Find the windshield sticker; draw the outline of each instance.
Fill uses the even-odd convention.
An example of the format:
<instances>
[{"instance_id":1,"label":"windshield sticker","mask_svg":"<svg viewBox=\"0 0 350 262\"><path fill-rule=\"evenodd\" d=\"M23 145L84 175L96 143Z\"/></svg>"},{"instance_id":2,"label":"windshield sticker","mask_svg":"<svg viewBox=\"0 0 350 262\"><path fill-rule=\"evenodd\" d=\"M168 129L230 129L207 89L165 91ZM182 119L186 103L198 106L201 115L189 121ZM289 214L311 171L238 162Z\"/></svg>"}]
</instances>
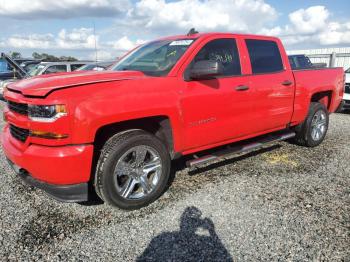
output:
<instances>
[{"instance_id":1,"label":"windshield sticker","mask_svg":"<svg viewBox=\"0 0 350 262\"><path fill-rule=\"evenodd\" d=\"M177 40L172 42L171 41L170 46L186 46L190 45L193 41L194 40Z\"/></svg>"}]
</instances>

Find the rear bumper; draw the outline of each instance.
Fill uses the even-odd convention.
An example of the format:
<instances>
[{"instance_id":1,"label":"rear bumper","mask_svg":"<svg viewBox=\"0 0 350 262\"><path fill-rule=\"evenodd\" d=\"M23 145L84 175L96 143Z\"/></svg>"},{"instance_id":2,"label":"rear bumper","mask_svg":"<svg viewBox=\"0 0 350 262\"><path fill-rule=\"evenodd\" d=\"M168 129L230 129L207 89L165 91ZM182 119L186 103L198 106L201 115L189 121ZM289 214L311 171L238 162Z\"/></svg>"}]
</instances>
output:
<instances>
[{"instance_id":1,"label":"rear bumper","mask_svg":"<svg viewBox=\"0 0 350 262\"><path fill-rule=\"evenodd\" d=\"M342 109L345 110L350 110L350 100L343 100L342 105Z\"/></svg>"},{"instance_id":2,"label":"rear bumper","mask_svg":"<svg viewBox=\"0 0 350 262\"><path fill-rule=\"evenodd\" d=\"M42 190L55 199L62 202L81 202L88 201L88 183L84 183L69 185L56 185L47 183L34 179L28 172L16 165L8 159L9 164L15 172L17 174L22 178L24 182L30 185Z\"/></svg>"}]
</instances>

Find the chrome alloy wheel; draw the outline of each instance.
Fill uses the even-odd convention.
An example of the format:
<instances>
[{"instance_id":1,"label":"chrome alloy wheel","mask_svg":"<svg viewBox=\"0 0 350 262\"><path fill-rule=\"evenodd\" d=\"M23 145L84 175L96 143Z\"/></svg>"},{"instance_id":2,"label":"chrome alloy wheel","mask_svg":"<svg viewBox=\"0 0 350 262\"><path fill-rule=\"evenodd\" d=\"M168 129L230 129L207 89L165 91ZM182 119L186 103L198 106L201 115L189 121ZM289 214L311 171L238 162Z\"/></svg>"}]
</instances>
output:
<instances>
[{"instance_id":1,"label":"chrome alloy wheel","mask_svg":"<svg viewBox=\"0 0 350 262\"><path fill-rule=\"evenodd\" d=\"M125 199L137 200L145 197L155 189L160 179L162 172L162 165L159 153L152 147L144 145L139 145L131 148L120 157L116 165L114 172L114 181L118 194Z\"/></svg>"},{"instance_id":2,"label":"chrome alloy wheel","mask_svg":"<svg viewBox=\"0 0 350 262\"><path fill-rule=\"evenodd\" d=\"M324 111L320 110L318 111L317 111L313 117L311 124L311 136L314 141L319 141L324 135L326 131L327 127L327 119L326 114Z\"/></svg>"}]
</instances>

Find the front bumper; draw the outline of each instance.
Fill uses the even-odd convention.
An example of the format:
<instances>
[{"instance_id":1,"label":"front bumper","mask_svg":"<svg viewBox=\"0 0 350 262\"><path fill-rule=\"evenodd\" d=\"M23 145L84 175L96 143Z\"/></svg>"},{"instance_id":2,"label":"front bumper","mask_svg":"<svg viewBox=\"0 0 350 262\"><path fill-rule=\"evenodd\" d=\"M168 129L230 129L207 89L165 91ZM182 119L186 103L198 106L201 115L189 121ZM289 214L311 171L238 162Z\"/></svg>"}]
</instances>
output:
<instances>
[{"instance_id":1,"label":"front bumper","mask_svg":"<svg viewBox=\"0 0 350 262\"><path fill-rule=\"evenodd\" d=\"M77 202L86 201L88 193L87 186L90 179L93 151L93 145L71 145L54 147L37 145L32 144L24 148L22 143L15 139L10 133L8 126L6 126L1 134L0 138L5 155L10 161L11 165L26 182L45 191L58 200L69 202Z\"/></svg>"},{"instance_id":2,"label":"front bumper","mask_svg":"<svg viewBox=\"0 0 350 262\"><path fill-rule=\"evenodd\" d=\"M84 183L69 185L59 185L49 184L35 179L25 170L16 165L8 159L7 159L10 165L17 175L26 183L37 188L42 190L55 199L62 202L81 202L88 201L88 183Z\"/></svg>"}]
</instances>

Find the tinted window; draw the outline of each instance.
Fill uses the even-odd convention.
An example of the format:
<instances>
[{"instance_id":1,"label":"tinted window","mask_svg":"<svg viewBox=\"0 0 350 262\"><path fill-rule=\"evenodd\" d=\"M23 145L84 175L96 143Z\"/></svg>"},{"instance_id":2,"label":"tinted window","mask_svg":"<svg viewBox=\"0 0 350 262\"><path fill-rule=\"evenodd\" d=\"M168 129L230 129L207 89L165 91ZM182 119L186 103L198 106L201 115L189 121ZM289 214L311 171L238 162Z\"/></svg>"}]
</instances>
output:
<instances>
[{"instance_id":1,"label":"tinted window","mask_svg":"<svg viewBox=\"0 0 350 262\"><path fill-rule=\"evenodd\" d=\"M292 69L296 69L297 67L296 63L295 65L294 57L289 57L288 60L289 58L289 62L290 64Z\"/></svg>"},{"instance_id":2,"label":"tinted window","mask_svg":"<svg viewBox=\"0 0 350 262\"><path fill-rule=\"evenodd\" d=\"M283 65L280 53L277 44L273 41L257 40L247 39L246 43L248 50L252 67L252 73L266 73L275 72L283 70Z\"/></svg>"},{"instance_id":3,"label":"tinted window","mask_svg":"<svg viewBox=\"0 0 350 262\"><path fill-rule=\"evenodd\" d=\"M44 73L45 74L57 73L62 72L67 72L67 65L55 65L48 67Z\"/></svg>"},{"instance_id":4,"label":"tinted window","mask_svg":"<svg viewBox=\"0 0 350 262\"><path fill-rule=\"evenodd\" d=\"M205 45L198 53L195 57L190 66L190 69L197 61L208 60L217 61L222 63L224 69L223 76L241 75L241 70L238 52L236 42L234 39L218 39L210 42Z\"/></svg>"},{"instance_id":5,"label":"tinted window","mask_svg":"<svg viewBox=\"0 0 350 262\"><path fill-rule=\"evenodd\" d=\"M312 66L312 64L308 57L304 56L299 56L298 58L297 56L298 63L300 68L304 69L309 68L313 67Z\"/></svg>"}]
</instances>

